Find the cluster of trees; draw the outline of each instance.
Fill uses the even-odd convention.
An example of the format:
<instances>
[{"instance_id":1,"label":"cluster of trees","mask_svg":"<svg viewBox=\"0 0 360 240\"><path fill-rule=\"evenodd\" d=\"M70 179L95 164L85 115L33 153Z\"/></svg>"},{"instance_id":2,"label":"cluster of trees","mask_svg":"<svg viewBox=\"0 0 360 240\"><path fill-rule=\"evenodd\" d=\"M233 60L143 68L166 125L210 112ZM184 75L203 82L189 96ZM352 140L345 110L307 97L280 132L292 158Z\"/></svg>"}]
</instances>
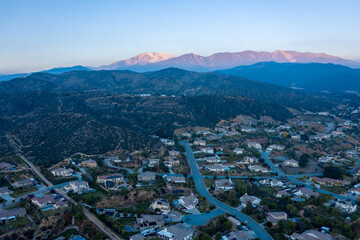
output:
<instances>
[{"instance_id":1,"label":"cluster of trees","mask_svg":"<svg viewBox=\"0 0 360 240\"><path fill-rule=\"evenodd\" d=\"M215 235L215 239L221 239L221 235L225 235L223 234L216 234L220 232L224 233L231 230L232 226L232 222L230 220L229 221L225 215L221 215L220 217L213 220L208 224L206 226L202 226L199 228L200 232L200 234L194 239L199 240L211 240L213 235Z\"/></svg>"}]
</instances>

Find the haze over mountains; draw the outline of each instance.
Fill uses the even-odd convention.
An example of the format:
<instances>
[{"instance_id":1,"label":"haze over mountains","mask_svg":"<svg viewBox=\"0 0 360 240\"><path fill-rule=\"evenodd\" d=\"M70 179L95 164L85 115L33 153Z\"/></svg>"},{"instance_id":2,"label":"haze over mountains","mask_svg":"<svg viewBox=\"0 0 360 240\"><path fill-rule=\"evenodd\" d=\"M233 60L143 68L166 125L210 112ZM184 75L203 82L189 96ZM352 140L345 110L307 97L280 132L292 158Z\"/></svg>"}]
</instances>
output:
<instances>
[{"instance_id":1,"label":"haze over mountains","mask_svg":"<svg viewBox=\"0 0 360 240\"><path fill-rule=\"evenodd\" d=\"M355 69L339 65L331 64L309 63L286 63L266 62L262 62L251 65L234 67L236 68L215 71L218 73L244 77L251 79L301 90L305 90L309 92L326 92L330 93L343 92L360 92L360 69Z\"/></svg>"}]
</instances>

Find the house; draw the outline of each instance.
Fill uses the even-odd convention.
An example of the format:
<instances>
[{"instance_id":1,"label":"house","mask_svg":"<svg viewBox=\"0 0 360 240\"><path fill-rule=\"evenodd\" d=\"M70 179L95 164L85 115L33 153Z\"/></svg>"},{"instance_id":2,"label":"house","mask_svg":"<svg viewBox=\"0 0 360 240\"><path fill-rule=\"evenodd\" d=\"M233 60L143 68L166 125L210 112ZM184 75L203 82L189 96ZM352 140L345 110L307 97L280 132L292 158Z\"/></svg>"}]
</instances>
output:
<instances>
[{"instance_id":1,"label":"house","mask_svg":"<svg viewBox=\"0 0 360 240\"><path fill-rule=\"evenodd\" d=\"M158 167L160 162L160 159L149 159L148 162L148 167L151 168Z\"/></svg>"},{"instance_id":2,"label":"house","mask_svg":"<svg viewBox=\"0 0 360 240\"><path fill-rule=\"evenodd\" d=\"M137 179L138 177L138 181L143 182L148 182L155 181L156 177L154 173L152 172L147 172L149 171L145 172L140 174L138 174Z\"/></svg>"},{"instance_id":3,"label":"house","mask_svg":"<svg viewBox=\"0 0 360 240\"><path fill-rule=\"evenodd\" d=\"M68 207L68 202L65 200L57 200L53 206L54 209L59 209Z\"/></svg>"},{"instance_id":4,"label":"house","mask_svg":"<svg viewBox=\"0 0 360 240\"><path fill-rule=\"evenodd\" d=\"M158 209L162 214L166 214L169 213L170 209L170 205L168 201L165 199L157 199L159 200L155 200L152 204L151 202L150 208L152 211L156 211Z\"/></svg>"},{"instance_id":5,"label":"house","mask_svg":"<svg viewBox=\"0 0 360 240\"><path fill-rule=\"evenodd\" d=\"M185 177L183 176L166 176L166 180L169 182L174 183L185 183L186 181Z\"/></svg>"},{"instance_id":6,"label":"house","mask_svg":"<svg viewBox=\"0 0 360 240\"><path fill-rule=\"evenodd\" d=\"M89 186L88 182L84 181L72 181L74 182L70 182L68 185L64 186L64 188L67 192L71 191L75 193L81 193L87 190L89 190Z\"/></svg>"},{"instance_id":7,"label":"house","mask_svg":"<svg viewBox=\"0 0 360 240\"><path fill-rule=\"evenodd\" d=\"M174 146L175 144L175 142L173 140L161 138L160 141L166 146Z\"/></svg>"},{"instance_id":8,"label":"house","mask_svg":"<svg viewBox=\"0 0 360 240\"><path fill-rule=\"evenodd\" d=\"M267 221L271 222L273 225L277 225L277 222L280 220L287 220L287 214L284 212L269 212L269 213L267 217Z\"/></svg>"},{"instance_id":9,"label":"house","mask_svg":"<svg viewBox=\"0 0 360 240\"><path fill-rule=\"evenodd\" d=\"M322 156L318 158L318 162L322 163L326 163L333 162L335 160L334 157L330 156Z\"/></svg>"},{"instance_id":10,"label":"house","mask_svg":"<svg viewBox=\"0 0 360 240\"><path fill-rule=\"evenodd\" d=\"M52 176L58 177L56 176L64 177L68 177L72 176L72 175L74 171L71 169L61 168L57 168L59 169L55 169L50 172L54 175Z\"/></svg>"},{"instance_id":11,"label":"house","mask_svg":"<svg viewBox=\"0 0 360 240\"><path fill-rule=\"evenodd\" d=\"M112 173L114 174L98 176L97 179L97 183L106 184L106 183L111 181L112 182L115 184L123 183L124 181L124 176L120 173Z\"/></svg>"},{"instance_id":12,"label":"house","mask_svg":"<svg viewBox=\"0 0 360 240\"><path fill-rule=\"evenodd\" d=\"M201 152L208 154L214 154L214 149L212 148L203 148L202 147Z\"/></svg>"},{"instance_id":13,"label":"house","mask_svg":"<svg viewBox=\"0 0 360 240\"><path fill-rule=\"evenodd\" d=\"M249 232L238 230L237 231L233 231L223 236L222 235L222 240L247 240L251 239L248 233Z\"/></svg>"},{"instance_id":14,"label":"house","mask_svg":"<svg viewBox=\"0 0 360 240\"><path fill-rule=\"evenodd\" d=\"M354 188L350 189L349 192L356 195L360 195L360 186L354 186Z\"/></svg>"},{"instance_id":15,"label":"house","mask_svg":"<svg viewBox=\"0 0 360 240\"><path fill-rule=\"evenodd\" d=\"M3 172L13 171L17 169L16 168L15 165L13 165L9 163L5 162L1 162L0 165L0 171Z\"/></svg>"},{"instance_id":16,"label":"house","mask_svg":"<svg viewBox=\"0 0 360 240\"><path fill-rule=\"evenodd\" d=\"M192 134L188 132L184 132L186 133L182 133L181 136L187 138L191 138L192 136Z\"/></svg>"},{"instance_id":17,"label":"house","mask_svg":"<svg viewBox=\"0 0 360 240\"><path fill-rule=\"evenodd\" d=\"M197 146L206 146L206 142L207 141L198 139L194 141L193 144Z\"/></svg>"},{"instance_id":18,"label":"house","mask_svg":"<svg viewBox=\"0 0 360 240\"><path fill-rule=\"evenodd\" d=\"M260 143L256 142L250 142L247 144L248 148L250 148L261 149L262 147Z\"/></svg>"},{"instance_id":19,"label":"house","mask_svg":"<svg viewBox=\"0 0 360 240\"><path fill-rule=\"evenodd\" d=\"M258 198L253 196L249 196L246 192L241 198L240 196L240 201L242 206L245 207L249 201L253 206L255 206L260 205L261 199Z\"/></svg>"},{"instance_id":20,"label":"house","mask_svg":"<svg viewBox=\"0 0 360 240\"><path fill-rule=\"evenodd\" d=\"M307 198L314 197L318 197L319 195L319 193L317 192L315 192L307 188L301 188L299 189L294 192L294 195Z\"/></svg>"},{"instance_id":21,"label":"house","mask_svg":"<svg viewBox=\"0 0 360 240\"><path fill-rule=\"evenodd\" d=\"M172 210L166 215L167 221L172 222L178 222L182 221L183 216L180 212Z\"/></svg>"},{"instance_id":22,"label":"house","mask_svg":"<svg viewBox=\"0 0 360 240\"><path fill-rule=\"evenodd\" d=\"M189 210L196 208L196 206L199 202L199 201L194 195L190 195L192 196L184 197L179 198L178 203L186 209Z\"/></svg>"},{"instance_id":23,"label":"house","mask_svg":"<svg viewBox=\"0 0 360 240\"><path fill-rule=\"evenodd\" d=\"M298 161L291 159L292 160L287 160L282 163L284 165L282 166L295 167L299 167L299 165Z\"/></svg>"},{"instance_id":24,"label":"house","mask_svg":"<svg viewBox=\"0 0 360 240\"><path fill-rule=\"evenodd\" d=\"M248 127L249 126L245 126L243 127L242 127L241 131L247 133L254 133L258 130L256 128Z\"/></svg>"},{"instance_id":25,"label":"house","mask_svg":"<svg viewBox=\"0 0 360 240\"><path fill-rule=\"evenodd\" d=\"M357 209L357 205L349 199L342 200L338 199L336 201L335 207L342 211L349 213L355 212Z\"/></svg>"},{"instance_id":26,"label":"house","mask_svg":"<svg viewBox=\"0 0 360 240\"><path fill-rule=\"evenodd\" d=\"M220 163L221 161L221 160L218 155L214 155L216 156L205 157L198 160L209 162L207 163Z\"/></svg>"},{"instance_id":27,"label":"house","mask_svg":"<svg viewBox=\"0 0 360 240\"><path fill-rule=\"evenodd\" d=\"M9 190L8 187L1 187L0 190L0 196L7 195L9 195L13 193L13 191Z\"/></svg>"},{"instance_id":28,"label":"house","mask_svg":"<svg viewBox=\"0 0 360 240\"><path fill-rule=\"evenodd\" d=\"M281 180L273 179L262 179L264 180L260 180L259 183L265 185L267 185L273 187L277 187L275 186L279 187L283 186L283 182L279 181Z\"/></svg>"},{"instance_id":29,"label":"house","mask_svg":"<svg viewBox=\"0 0 360 240\"><path fill-rule=\"evenodd\" d=\"M275 150L282 151L286 148L284 147L286 146L273 144L271 145L267 148L267 151L271 152L271 151Z\"/></svg>"},{"instance_id":30,"label":"house","mask_svg":"<svg viewBox=\"0 0 360 240\"><path fill-rule=\"evenodd\" d=\"M232 151L236 154L243 154L244 150L243 148L236 148Z\"/></svg>"},{"instance_id":31,"label":"house","mask_svg":"<svg viewBox=\"0 0 360 240\"><path fill-rule=\"evenodd\" d=\"M28 179L25 179L17 181L13 183L12 182L13 187L17 189L22 188L28 188L34 186L36 183L36 181L32 178Z\"/></svg>"},{"instance_id":32,"label":"house","mask_svg":"<svg viewBox=\"0 0 360 240\"><path fill-rule=\"evenodd\" d=\"M258 163L259 161L259 159L255 157L253 157L245 156L242 162L247 164Z\"/></svg>"},{"instance_id":33,"label":"house","mask_svg":"<svg viewBox=\"0 0 360 240\"><path fill-rule=\"evenodd\" d=\"M291 196L291 194L284 190L279 190L276 194L275 196L278 198L287 197Z\"/></svg>"},{"instance_id":34,"label":"house","mask_svg":"<svg viewBox=\"0 0 360 240\"><path fill-rule=\"evenodd\" d=\"M180 153L180 152L175 150L171 150L170 152L169 150L169 156L172 157L176 157L181 154Z\"/></svg>"},{"instance_id":35,"label":"house","mask_svg":"<svg viewBox=\"0 0 360 240\"><path fill-rule=\"evenodd\" d=\"M138 226L140 230L141 231L149 228L153 228L158 229L164 226L164 219L162 215L142 215L140 218L136 218L136 221Z\"/></svg>"},{"instance_id":36,"label":"house","mask_svg":"<svg viewBox=\"0 0 360 240\"><path fill-rule=\"evenodd\" d=\"M231 180L232 179L218 179L220 180L215 180L215 185L216 189L223 190L223 191L227 191L233 189L233 184Z\"/></svg>"},{"instance_id":37,"label":"house","mask_svg":"<svg viewBox=\"0 0 360 240\"><path fill-rule=\"evenodd\" d=\"M251 165L247 167L249 168L248 169L252 172L257 172L268 173L269 171L268 169L260 165Z\"/></svg>"},{"instance_id":38,"label":"house","mask_svg":"<svg viewBox=\"0 0 360 240\"><path fill-rule=\"evenodd\" d=\"M209 165L205 166L205 170L206 169L211 172L223 172L225 171L225 167L220 164L216 164L212 165Z\"/></svg>"},{"instance_id":39,"label":"house","mask_svg":"<svg viewBox=\"0 0 360 240\"><path fill-rule=\"evenodd\" d=\"M316 230L307 230L301 234L295 233L293 233L290 237L291 240L332 240L332 238L330 234L324 232L320 232Z\"/></svg>"},{"instance_id":40,"label":"house","mask_svg":"<svg viewBox=\"0 0 360 240\"><path fill-rule=\"evenodd\" d=\"M91 160L86 160L81 162L79 165L79 166L89 168L93 168L97 167L97 162L95 160L89 159Z\"/></svg>"},{"instance_id":41,"label":"house","mask_svg":"<svg viewBox=\"0 0 360 240\"><path fill-rule=\"evenodd\" d=\"M141 240L145 239L145 236L143 234L139 233L137 234L136 234L130 237L130 240Z\"/></svg>"},{"instance_id":42,"label":"house","mask_svg":"<svg viewBox=\"0 0 360 240\"><path fill-rule=\"evenodd\" d=\"M180 161L178 159L174 159L172 158L166 161L164 161L164 165L168 167L172 167L180 165Z\"/></svg>"},{"instance_id":43,"label":"house","mask_svg":"<svg viewBox=\"0 0 360 240\"><path fill-rule=\"evenodd\" d=\"M16 208L12 209L4 209L6 210L0 209L0 219L1 223L7 223L5 222L16 220L17 217L24 217L26 215L26 211L25 208Z\"/></svg>"},{"instance_id":44,"label":"house","mask_svg":"<svg viewBox=\"0 0 360 240\"><path fill-rule=\"evenodd\" d=\"M56 201L57 197L57 195L44 195L40 197L36 197L38 196L32 198L31 201L33 204L40 208L44 208L50 205L52 206Z\"/></svg>"},{"instance_id":45,"label":"house","mask_svg":"<svg viewBox=\"0 0 360 240\"><path fill-rule=\"evenodd\" d=\"M189 240L193 239L194 231L190 228L186 228L183 223L180 223L173 225L162 229L162 230L157 233L157 235L160 239L169 240Z\"/></svg>"},{"instance_id":46,"label":"house","mask_svg":"<svg viewBox=\"0 0 360 240\"><path fill-rule=\"evenodd\" d=\"M314 176L309 178L310 180L315 182L321 185L332 186L342 186L349 185L352 183L349 181L336 179L328 178L321 178Z\"/></svg>"}]
</instances>

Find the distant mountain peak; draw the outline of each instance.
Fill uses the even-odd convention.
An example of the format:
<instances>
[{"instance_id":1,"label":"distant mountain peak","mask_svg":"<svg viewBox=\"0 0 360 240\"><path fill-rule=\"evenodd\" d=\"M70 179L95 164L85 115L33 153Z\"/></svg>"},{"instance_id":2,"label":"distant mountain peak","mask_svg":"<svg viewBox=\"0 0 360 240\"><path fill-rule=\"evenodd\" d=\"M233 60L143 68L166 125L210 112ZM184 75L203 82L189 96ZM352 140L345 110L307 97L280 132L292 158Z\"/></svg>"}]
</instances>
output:
<instances>
[{"instance_id":1,"label":"distant mountain peak","mask_svg":"<svg viewBox=\"0 0 360 240\"><path fill-rule=\"evenodd\" d=\"M176 57L176 55L174 54L170 54L162 52L156 53L158 52L145 52L128 59L118 61L109 65L100 66L99 68L102 69L107 70L111 70L128 66L140 65L141 66L158 62L167 60Z\"/></svg>"}]
</instances>

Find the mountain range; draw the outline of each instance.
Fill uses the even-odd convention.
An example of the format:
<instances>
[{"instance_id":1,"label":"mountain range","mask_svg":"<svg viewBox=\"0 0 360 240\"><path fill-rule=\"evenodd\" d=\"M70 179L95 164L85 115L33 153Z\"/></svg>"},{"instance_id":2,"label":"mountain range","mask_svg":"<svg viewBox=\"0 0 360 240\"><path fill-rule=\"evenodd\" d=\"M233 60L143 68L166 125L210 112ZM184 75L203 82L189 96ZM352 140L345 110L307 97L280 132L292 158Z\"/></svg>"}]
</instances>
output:
<instances>
[{"instance_id":1,"label":"mountain range","mask_svg":"<svg viewBox=\"0 0 360 240\"><path fill-rule=\"evenodd\" d=\"M305 90L309 92L325 92L329 93L348 92L360 93L360 69L355 69L339 65L332 64L308 63L286 63L266 62L262 62L251 65L234 67L236 68L215 71L218 73L239 76L251 79L301 90Z\"/></svg>"},{"instance_id":2,"label":"mountain range","mask_svg":"<svg viewBox=\"0 0 360 240\"><path fill-rule=\"evenodd\" d=\"M177 56L172 54L148 52L150 53L143 53L129 59L118 61L108 65L104 65L97 67L87 67L79 66L58 68L42 71L57 74L70 71L81 70L130 70L140 72L155 71L171 67L200 72L205 72L233 68L239 66L251 65L255 63L273 61L279 63L328 63L337 64L354 68L360 68L360 62L355 61L334 56L323 53L304 53L293 51L284 51L279 50L272 52L265 52L247 51L232 53L226 52L220 53L216 53L206 57L192 53ZM0 75L0 81L4 81L19 77L29 76L32 73L18 73L20 74Z\"/></svg>"},{"instance_id":3,"label":"mountain range","mask_svg":"<svg viewBox=\"0 0 360 240\"><path fill-rule=\"evenodd\" d=\"M154 71L166 68L173 67L193 71L204 72L230 68L245 65L251 65L259 62L272 61L280 63L329 63L338 64L350 67L360 68L360 63L358 62L322 53L304 53L293 51L284 51L278 50L273 52L263 52L247 51L232 53L226 52L220 53L216 53L207 57L191 53L178 56L155 53L144 53L129 59L121 61L109 65L105 65L94 69L113 70L131 70L139 72Z\"/></svg>"}]
</instances>

